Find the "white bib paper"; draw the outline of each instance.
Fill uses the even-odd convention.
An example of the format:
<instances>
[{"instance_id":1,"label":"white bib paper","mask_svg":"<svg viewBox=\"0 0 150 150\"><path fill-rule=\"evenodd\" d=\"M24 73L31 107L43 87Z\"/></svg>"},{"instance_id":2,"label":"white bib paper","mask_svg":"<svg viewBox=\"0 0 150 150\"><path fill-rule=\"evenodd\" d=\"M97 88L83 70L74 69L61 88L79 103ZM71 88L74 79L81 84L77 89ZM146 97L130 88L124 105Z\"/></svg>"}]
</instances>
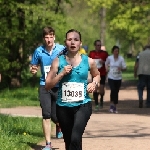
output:
<instances>
[{"instance_id":1,"label":"white bib paper","mask_svg":"<svg viewBox=\"0 0 150 150\"><path fill-rule=\"evenodd\" d=\"M111 71L112 76L116 78L122 77L121 76L121 71L119 71L117 67L116 68L112 68Z\"/></svg>"},{"instance_id":2,"label":"white bib paper","mask_svg":"<svg viewBox=\"0 0 150 150\"><path fill-rule=\"evenodd\" d=\"M84 96L84 83L70 82L65 82L63 83L62 84L62 102L72 102L83 101L85 99Z\"/></svg>"},{"instance_id":3,"label":"white bib paper","mask_svg":"<svg viewBox=\"0 0 150 150\"><path fill-rule=\"evenodd\" d=\"M44 66L45 78L46 80L47 75L50 70L50 67L52 66Z\"/></svg>"},{"instance_id":4,"label":"white bib paper","mask_svg":"<svg viewBox=\"0 0 150 150\"><path fill-rule=\"evenodd\" d=\"M100 59L94 59L95 62L98 69L100 69L102 66L101 62L100 64Z\"/></svg>"}]
</instances>

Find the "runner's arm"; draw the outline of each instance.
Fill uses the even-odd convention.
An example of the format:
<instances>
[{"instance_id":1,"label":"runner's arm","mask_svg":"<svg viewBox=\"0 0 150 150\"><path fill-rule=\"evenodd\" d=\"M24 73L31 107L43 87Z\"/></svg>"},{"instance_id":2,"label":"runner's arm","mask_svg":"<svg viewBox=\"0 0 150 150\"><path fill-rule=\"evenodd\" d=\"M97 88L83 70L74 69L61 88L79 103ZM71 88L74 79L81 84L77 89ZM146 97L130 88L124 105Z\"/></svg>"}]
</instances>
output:
<instances>
[{"instance_id":1,"label":"runner's arm","mask_svg":"<svg viewBox=\"0 0 150 150\"><path fill-rule=\"evenodd\" d=\"M37 73L39 64L40 64L39 61L39 51L40 50L36 49L33 54L31 58L30 67L30 73L32 73L34 75Z\"/></svg>"},{"instance_id":2,"label":"runner's arm","mask_svg":"<svg viewBox=\"0 0 150 150\"><path fill-rule=\"evenodd\" d=\"M121 65L121 71L125 71L127 69L125 61L123 57L122 58L122 65L121 63L122 67Z\"/></svg>"},{"instance_id":3,"label":"runner's arm","mask_svg":"<svg viewBox=\"0 0 150 150\"><path fill-rule=\"evenodd\" d=\"M89 58L90 70L91 76L92 74L93 82L98 83L100 82L100 73L97 68L96 65L95 61L91 58Z\"/></svg>"},{"instance_id":4,"label":"runner's arm","mask_svg":"<svg viewBox=\"0 0 150 150\"><path fill-rule=\"evenodd\" d=\"M109 57L107 57L105 64L106 72L108 72L109 71L110 63Z\"/></svg>"},{"instance_id":5,"label":"runner's arm","mask_svg":"<svg viewBox=\"0 0 150 150\"><path fill-rule=\"evenodd\" d=\"M59 60L57 57L53 62L51 66L50 70L46 78L45 84L45 88L46 90L50 90L51 88L55 87L56 84L63 78L64 74L65 73L61 72L57 75L56 75L58 71L58 68Z\"/></svg>"}]
</instances>

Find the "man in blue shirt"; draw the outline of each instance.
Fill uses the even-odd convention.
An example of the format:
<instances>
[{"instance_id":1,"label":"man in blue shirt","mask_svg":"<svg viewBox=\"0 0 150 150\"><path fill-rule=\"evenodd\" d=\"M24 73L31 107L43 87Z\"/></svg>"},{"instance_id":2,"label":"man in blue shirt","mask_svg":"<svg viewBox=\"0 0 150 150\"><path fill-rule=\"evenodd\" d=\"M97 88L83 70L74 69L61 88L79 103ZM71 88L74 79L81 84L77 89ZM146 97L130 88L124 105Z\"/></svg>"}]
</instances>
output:
<instances>
[{"instance_id":1,"label":"man in blue shirt","mask_svg":"<svg viewBox=\"0 0 150 150\"><path fill-rule=\"evenodd\" d=\"M46 91L45 86L45 80L49 71L50 71L51 63L52 65L53 60L65 50L65 48L64 46L59 44L55 44L55 32L53 28L49 27L45 27L43 30L43 35L44 45L37 48L34 52L32 57L30 71L32 74L36 74L38 69L38 66L40 66L41 72L40 82L39 93L40 105L42 109L43 123L42 122L44 136L45 136L46 143L46 147L42 150L51 150L51 126L50 119L52 119L52 120L58 127L59 129L59 124L56 115L56 101L58 89L58 85L57 85L52 89L50 91ZM57 136L59 138L61 138L62 134L60 131Z\"/></svg>"}]
</instances>

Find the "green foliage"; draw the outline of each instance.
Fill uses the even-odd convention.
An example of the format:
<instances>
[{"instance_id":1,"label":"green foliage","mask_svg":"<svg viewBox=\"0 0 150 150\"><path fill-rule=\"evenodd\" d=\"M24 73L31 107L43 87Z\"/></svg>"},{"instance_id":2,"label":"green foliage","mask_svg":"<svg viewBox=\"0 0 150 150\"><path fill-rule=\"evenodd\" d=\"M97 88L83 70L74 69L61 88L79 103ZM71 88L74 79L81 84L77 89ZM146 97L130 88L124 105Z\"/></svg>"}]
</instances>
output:
<instances>
[{"instance_id":1,"label":"green foliage","mask_svg":"<svg viewBox=\"0 0 150 150\"><path fill-rule=\"evenodd\" d=\"M123 48L125 48L126 43L128 42L128 48L131 43L137 45L140 47L136 50L139 51L141 47L142 46L150 42L149 39L150 33L149 35L150 27L149 29L150 21L150 9L149 11L150 4L148 0L133 0L129 1L125 0L106 0L108 1L102 0L88 0L86 1L89 7L90 11L95 12L99 12L101 7L107 8L107 15L106 19L107 25L107 32L112 35L114 39L119 39L120 43Z\"/></svg>"},{"instance_id":2,"label":"green foliage","mask_svg":"<svg viewBox=\"0 0 150 150\"><path fill-rule=\"evenodd\" d=\"M93 11L95 11L99 10L100 7L111 8L112 5L117 3L117 0L106 0L108 1L104 0L87 0L88 5L92 8Z\"/></svg>"},{"instance_id":3,"label":"green foliage","mask_svg":"<svg viewBox=\"0 0 150 150\"><path fill-rule=\"evenodd\" d=\"M0 147L4 150L13 149L11 150L16 150L20 149L25 150L30 150L32 146L39 142L39 141L43 139L42 129L40 125L41 123L41 119L37 118L30 118L16 117L12 117L4 115L0 115L0 135L1 133L0 140Z\"/></svg>"},{"instance_id":4,"label":"green foliage","mask_svg":"<svg viewBox=\"0 0 150 150\"><path fill-rule=\"evenodd\" d=\"M24 106L39 106L38 89L38 85L35 86L37 87L33 87L35 88L29 86L15 89L10 90L10 89L1 90L0 93L0 105L1 109L3 107L7 107Z\"/></svg>"},{"instance_id":5,"label":"green foliage","mask_svg":"<svg viewBox=\"0 0 150 150\"><path fill-rule=\"evenodd\" d=\"M100 38L100 8L107 8L106 24L106 49L110 52L111 47L116 44L117 40L121 46L121 50L125 53L130 50L130 45L134 45L135 51L140 51L144 45L150 42L149 34L150 28L149 29L150 21L150 12L149 10L150 4L148 0L133 0L129 1L125 0L83 0L85 1L77 0L78 1L68 0L63 1L47 0L43 1L37 0L0 0L0 7L1 5L0 14L1 18L0 27L1 28L0 35L0 72L2 75L2 82L0 86L5 87L10 85L12 78L16 78L20 81L26 81L30 78L28 74L29 70L28 69L30 61L29 62L29 57L33 52L40 42L42 44L42 28L46 26L52 26L56 31L56 42L63 44L66 31L71 28L75 28L81 32L82 36L83 45L88 45L90 51L93 49L93 41Z\"/></svg>"},{"instance_id":6,"label":"green foliage","mask_svg":"<svg viewBox=\"0 0 150 150\"><path fill-rule=\"evenodd\" d=\"M0 58L1 59L0 66L0 71L2 74L3 78L3 82L7 83L7 79L10 83L12 78L16 78L20 81L21 81L21 77L22 71L28 71L27 69L29 65L29 56L34 50L37 47L38 43L42 43L42 31L43 27L48 26L52 26L56 29L57 29L60 34L58 34L58 39L60 40L64 34L65 33L61 30L64 30L65 25L65 21L62 13L59 7L59 0L58 2L54 0L43 0L45 1L35 0L31 1L27 0L1 0L0 3L1 8L0 11L1 20L0 25L1 30L0 33L0 50L1 48L0 55L1 53ZM66 1L69 2L68 0ZM62 39L61 42L63 41Z\"/></svg>"},{"instance_id":7,"label":"green foliage","mask_svg":"<svg viewBox=\"0 0 150 150\"><path fill-rule=\"evenodd\" d=\"M65 32L70 29L73 28L74 28L80 31L82 35L82 45L88 45L89 51L94 49L93 42L97 39L99 39L100 28L99 27L99 20L98 13L91 13L89 10L89 8L85 1L75 1L71 0L72 5L71 5L64 3L60 6L63 8L64 8L64 14L66 17L66 21ZM65 33L64 34L65 36Z\"/></svg>"}]
</instances>

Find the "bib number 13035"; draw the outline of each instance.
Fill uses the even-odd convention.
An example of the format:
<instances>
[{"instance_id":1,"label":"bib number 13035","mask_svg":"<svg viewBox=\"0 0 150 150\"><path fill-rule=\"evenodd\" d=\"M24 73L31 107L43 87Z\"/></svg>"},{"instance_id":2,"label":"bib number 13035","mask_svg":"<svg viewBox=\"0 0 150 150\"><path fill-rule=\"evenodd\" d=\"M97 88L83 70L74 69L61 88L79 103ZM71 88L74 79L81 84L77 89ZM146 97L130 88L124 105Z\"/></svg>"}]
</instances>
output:
<instances>
[{"instance_id":1,"label":"bib number 13035","mask_svg":"<svg viewBox=\"0 0 150 150\"><path fill-rule=\"evenodd\" d=\"M84 85L83 83L71 82L66 82L62 84L62 101L65 102L73 102L80 101L84 100Z\"/></svg>"}]
</instances>

